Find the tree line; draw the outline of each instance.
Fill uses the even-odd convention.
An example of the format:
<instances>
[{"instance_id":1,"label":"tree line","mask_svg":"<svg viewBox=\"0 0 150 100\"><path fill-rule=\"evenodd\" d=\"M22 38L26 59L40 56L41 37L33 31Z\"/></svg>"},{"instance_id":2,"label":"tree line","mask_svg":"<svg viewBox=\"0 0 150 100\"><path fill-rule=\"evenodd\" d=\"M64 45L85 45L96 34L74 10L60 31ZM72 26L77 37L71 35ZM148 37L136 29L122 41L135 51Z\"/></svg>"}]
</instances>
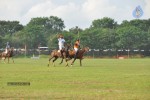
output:
<instances>
[{"instance_id":1,"label":"tree line","mask_svg":"<svg viewBox=\"0 0 150 100\"><path fill-rule=\"evenodd\" d=\"M64 21L60 18L56 16L52 16L48 17L42 17L32 18L28 24L24 26L18 21L0 21L0 48L5 48L6 42L9 41L11 46L15 47L16 48L25 48L25 44L28 49L34 49L38 47L39 45L42 46L47 46L52 49L56 49L58 47L57 34L62 33L67 43L71 43L73 45L74 41L78 38L80 38L81 42L81 46L87 46L94 49L99 49L103 50L108 49L116 50L121 49L131 49L129 50L135 49L150 50L150 19L136 19L129 21L125 20L120 24L118 24L115 20L111 18L105 17L101 19L97 19L92 21L90 26L88 27L90 28L83 29L76 26L68 30L64 30L65 28Z\"/></svg>"}]
</instances>

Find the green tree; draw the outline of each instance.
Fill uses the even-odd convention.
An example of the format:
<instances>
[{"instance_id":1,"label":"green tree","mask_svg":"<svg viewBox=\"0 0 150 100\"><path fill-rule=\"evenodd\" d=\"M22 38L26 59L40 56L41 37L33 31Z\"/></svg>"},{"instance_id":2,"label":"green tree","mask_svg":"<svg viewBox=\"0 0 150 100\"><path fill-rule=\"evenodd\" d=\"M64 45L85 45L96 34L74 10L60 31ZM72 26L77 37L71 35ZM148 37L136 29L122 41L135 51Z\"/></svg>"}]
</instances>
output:
<instances>
[{"instance_id":1,"label":"green tree","mask_svg":"<svg viewBox=\"0 0 150 100\"><path fill-rule=\"evenodd\" d=\"M41 44L46 46L47 45L51 43L48 43L52 40L53 40L54 35L56 35L61 32L62 32L64 27L65 27L64 24L64 22L62 21L63 20L55 16L51 16L49 17L45 17L41 18L41 17L36 18L32 18L30 22L28 23L26 27L28 27L27 29L29 30L26 30L27 32L25 32L25 34L35 34L34 29L36 26L37 31L36 29L36 34L39 33L39 36L42 38L46 38L44 39L40 39L40 38L38 39ZM33 41L34 41L36 37L37 38L39 37L36 35L34 35L34 38L32 37L33 38L29 38ZM30 33L27 31L31 30L30 31ZM33 29L29 29L31 28L33 28ZM26 35L28 36L30 35ZM34 28L33 27L34 25ZM44 43L41 43L42 42Z\"/></svg>"},{"instance_id":2,"label":"green tree","mask_svg":"<svg viewBox=\"0 0 150 100\"><path fill-rule=\"evenodd\" d=\"M3 42L3 38L4 37L0 36L0 48L2 48L4 43Z\"/></svg>"},{"instance_id":3,"label":"green tree","mask_svg":"<svg viewBox=\"0 0 150 100\"><path fill-rule=\"evenodd\" d=\"M42 46L46 46L48 45L48 41L50 41L53 36L53 35L57 35L57 33L61 32L63 30L64 26L64 25L63 21L59 18L55 16L51 16L49 17L45 17L41 18L43 17L32 18L29 23L25 26L23 30L15 33L13 36L13 41L12 41L15 46L17 46L17 47L26 45L29 48L37 48L40 43Z\"/></svg>"},{"instance_id":4,"label":"green tree","mask_svg":"<svg viewBox=\"0 0 150 100\"><path fill-rule=\"evenodd\" d=\"M98 28L108 28L113 29L111 28L116 28L117 24L117 22L113 21L115 20L107 17L103 17L105 18L95 20L93 21L91 27Z\"/></svg>"},{"instance_id":5,"label":"green tree","mask_svg":"<svg viewBox=\"0 0 150 100\"><path fill-rule=\"evenodd\" d=\"M18 31L21 31L23 29L23 25L19 24L19 22L17 21L0 21L0 35L3 36L8 35L6 34L12 35L14 33Z\"/></svg>"},{"instance_id":6,"label":"green tree","mask_svg":"<svg viewBox=\"0 0 150 100\"><path fill-rule=\"evenodd\" d=\"M149 30L147 32L143 32L142 34L143 38L142 40L143 40L141 44L140 49L149 50L150 50L150 27Z\"/></svg>"},{"instance_id":7,"label":"green tree","mask_svg":"<svg viewBox=\"0 0 150 100\"><path fill-rule=\"evenodd\" d=\"M26 44L27 42L28 46L28 47L33 48L37 48L39 44L41 44L45 46L46 44L47 46L46 40L43 34L43 27L39 26L30 26L30 25L25 28L25 32L24 36L25 34L25 39L24 40Z\"/></svg>"},{"instance_id":8,"label":"green tree","mask_svg":"<svg viewBox=\"0 0 150 100\"><path fill-rule=\"evenodd\" d=\"M56 33L62 32L65 27L64 22L62 19L55 16L49 16L51 17L47 18L45 25L45 28L49 30L47 31L55 34Z\"/></svg>"},{"instance_id":9,"label":"green tree","mask_svg":"<svg viewBox=\"0 0 150 100\"><path fill-rule=\"evenodd\" d=\"M136 49L140 47L142 45L143 41L145 38L145 36L143 36L144 32L140 29L134 26L126 26L124 27L118 28L116 32L117 35L116 40L117 38L117 43L116 43L119 49L120 48L128 49L132 49L136 48Z\"/></svg>"},{"instance_id":10,"label":"green tree","mask_svg":"<svg viewBox=\"0 0 150 100\"><path fill-rule=\"evenodd\" d=\"M74 27L70 29L69 28L69 32L77 35L80 34L78 33L83 31L83 30L77 26L75 27Z\"/></svg>"},{"instance_id":11,"label":"green tree","mask_svg":"<svg viewBox=\"0 0 150 100\"><path fill-rule=\"evenodd\" d=\"M91 28L93 29L88 29L85 31L84 32L81 37L81 38L83 45L87 45L91 48L100 49L109 49L114 47L111 47L115 44L114 43L115 34L113 30L114 29L100 28Z\"/></svg>"},{"instance_id":12,"label":"green tree","mask_svg":"<svg viewBox=\"0 0 150 100\"><path fill-rule=\"evenodd\" d=\"M147 32L150 26L150 19L146 20L134 19L136 20L133 20L129 21L125 20L121 23L120 27L130 26L134 26L141 29L142 30Z\"/></svg>"}]
</instances>

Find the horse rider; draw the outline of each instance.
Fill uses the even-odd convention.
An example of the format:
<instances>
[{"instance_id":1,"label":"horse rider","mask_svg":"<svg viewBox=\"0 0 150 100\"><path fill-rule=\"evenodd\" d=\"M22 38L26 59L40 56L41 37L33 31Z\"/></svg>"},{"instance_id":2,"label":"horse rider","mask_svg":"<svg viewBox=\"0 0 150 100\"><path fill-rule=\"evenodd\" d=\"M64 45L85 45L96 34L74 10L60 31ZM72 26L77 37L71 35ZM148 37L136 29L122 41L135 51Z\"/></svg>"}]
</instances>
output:
<instances>
[{"instance_id":1,"label":"horse rider","mask_svg":"<svg viewBox=\"0 0 150 100\"><path fill-rule=\"evenodd\" d=\"M61 33L58 37L58 42L59 48L59 52L61 52L61 56L63 57L63 51L65 47L64 44L65 46L65 40L62 34Z\"/></svg>"},{"instance_id":2,"label":"horse rider","mask_svg":"<svg viewBox=\"0 0 150 100\"><path fill-rule=\"evenodd\" d=\"M7 54L9 49L10 49L9 41L8 43L7 41L6 46L5 53Z\"/></svg>"},{"instance_id":3,"label":"horse rider","mask_svg":"<svg viewBox=\"0 0 150 100\"><path fill-rule=\"evenodd\" d=\"M77 57L77 56L79 52L80 45L80 41L81 40L77 39L74 44L74 48L75 52L74 59L71 64L72 65Z\"/></svg>"}]
</instances>

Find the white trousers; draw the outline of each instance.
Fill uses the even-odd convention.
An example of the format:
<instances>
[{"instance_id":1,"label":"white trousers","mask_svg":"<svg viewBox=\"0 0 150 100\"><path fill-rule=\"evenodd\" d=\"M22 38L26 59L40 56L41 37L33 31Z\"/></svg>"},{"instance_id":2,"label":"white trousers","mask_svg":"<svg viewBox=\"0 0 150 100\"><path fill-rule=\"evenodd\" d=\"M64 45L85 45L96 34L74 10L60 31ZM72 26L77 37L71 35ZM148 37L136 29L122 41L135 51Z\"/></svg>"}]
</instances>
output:
<instances>
[{"instance_id":1,"label":"white trousers","mask_svg":"<svg viewBox=\"0 0 150 100\"><path fill-rule=\"evenodd\" d=\"M5 49L5 53L7 54L8 50L9 49Z\"/></svg>"},{"instance_id":2,"label":"white trousers","mask_svg":"<svg viewBox=\"0 0 150 100\"><path fill-rule=\"evenodd\" d=\"M59 50L63 50L61 49L66 48L62 45L59 45Z\"/></svg>"},{"instance_id":3,"label":"white trousers","mask_svg":"<svg viewBox=\"0 0 150 100\"><path fill-rule=\"evenodd\" d=\"M74 48L75 52L79 51L78 50L78 48Z\"/></svg>"}]
</instances>

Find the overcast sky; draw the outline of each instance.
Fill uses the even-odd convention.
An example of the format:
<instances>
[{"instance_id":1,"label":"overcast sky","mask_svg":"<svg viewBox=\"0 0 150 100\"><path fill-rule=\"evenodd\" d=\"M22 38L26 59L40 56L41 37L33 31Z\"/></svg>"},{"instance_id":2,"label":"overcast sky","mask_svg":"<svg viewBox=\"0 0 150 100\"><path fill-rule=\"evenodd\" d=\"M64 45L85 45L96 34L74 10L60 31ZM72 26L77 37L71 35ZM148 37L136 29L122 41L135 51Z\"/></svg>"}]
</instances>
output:
<instances>
[{"instance_id":1,"label":"overcast sky","mask_svg":"<svg viewBox=\"0 0 150 100\"><path fill-rule=\"evenodd\" d=\"M141 18L142 19L146 19L150 18L150 0L0 0L0 20L16 20L20 21L21 24L25 25L32 19L30 18L38 17L42 17L57 16L63 20L67 30L68 29L77 26L84 29L90 27L91 24L94 19L100 19L104 17L108 17L112 18L119 23L120 23L124 20L130 20L135 19L132 15L133 10L138 6L140 5L143 10L144 14Z\"/></svg>"}]
</instances>

